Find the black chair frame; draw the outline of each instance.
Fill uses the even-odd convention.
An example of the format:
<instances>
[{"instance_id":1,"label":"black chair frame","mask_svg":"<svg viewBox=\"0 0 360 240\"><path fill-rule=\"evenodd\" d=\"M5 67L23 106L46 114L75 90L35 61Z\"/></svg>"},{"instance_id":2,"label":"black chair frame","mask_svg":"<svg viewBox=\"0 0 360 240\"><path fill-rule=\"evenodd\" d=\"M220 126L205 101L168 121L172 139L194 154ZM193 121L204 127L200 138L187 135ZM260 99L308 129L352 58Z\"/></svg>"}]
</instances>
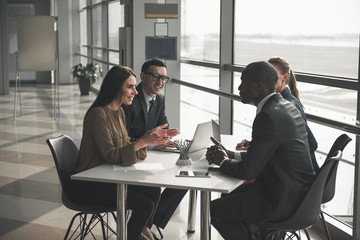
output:
<instances>
[{"instance_id":1,"label":"black chair frame","mask_svg":"<svg viewBox=\"0 0 360 240\"><path fill-rule=\"evenodd\" d=\"M318 173L314 178L308 191L293 215L286 220L277 222L270 222L262 224L260 227L266 231L266 240L276 240L293 239L293 237L300 240L300 236L296 232L304 229L306 237L310 240L309 234L307 233L306 229L310 227L318 220L320 213L321 209L321 205L324 188L331 169L335 163L339 161L342 155L342 151L337 151L333 156L326 161L320 169ZM288 231L292 236L290 239L287 235Z\"/></svg>"},{"instance_id":2,"label":"black chair frame","mask_svg":"<svg viewBox=\"0 0 360 240\"><path fill-rule=\"evenodd\" d=\"M334 164L330 171L328 179L327 179L322 199L322 204L326 203L332 200L335 194L336 178L338 165L339 163L338 161L334 163ZM330 149L325 161L325 162L333 156L338 151L342 151L342 153L344 149L347 145L352 139L346 134L341 134L335 141ZM325 220L323 211L321 209L319 218L324 228L326 236L328 240L332 240Z\"/></svg>"},{"instance_id":3,"label":"black chair frame","mask_svg":"<svg viewBox=\"0 0 360 240\"><path fill-rule=\"evenodd\" d=\"M77 212L72 218L66 232L64 239L85 239L86 236L90 234L96 240L95 236L92 231L97 224L100 223L102 232L103 240L108 239L110 229L110 234L116 234L116 231L108 225L108 214L111 214L116 222L116 217L114 212L117 209L104 206L82 204L73 202L71 196L71 185L74 180L71 180L71 176L74 172L76 165L78 153L79 150L74 141L68 136L62 135L52 139L47 139L46 141L51 151L61 185L62 203L69 209ZM69 235L73 225L76 219L79 219L79 223L70 236ZM91 215L90 219L88 221L88 215ZM107 221L103 221L106 216Z\"/></svg>"}]
</instances>

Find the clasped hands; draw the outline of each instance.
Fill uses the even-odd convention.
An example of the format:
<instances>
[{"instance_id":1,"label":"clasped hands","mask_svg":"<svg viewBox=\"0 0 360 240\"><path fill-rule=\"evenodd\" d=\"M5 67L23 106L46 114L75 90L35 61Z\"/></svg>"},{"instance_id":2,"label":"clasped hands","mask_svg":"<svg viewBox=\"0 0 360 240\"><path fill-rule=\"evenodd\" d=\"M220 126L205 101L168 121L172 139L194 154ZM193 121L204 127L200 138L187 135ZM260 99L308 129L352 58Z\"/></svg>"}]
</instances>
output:
<instances>
[{"instance_id":1,"label":"clasped hands","mask_svg":"<svg viewBox=\"0 0 360 240\"><path fill-rule=\"evenodd\" d=\"M213 164L220 165L223 160L234 157L234 153L233 152L226 149L222 144L212 137L210 137L211 141L215 144L207 148L206 157L207 160L209 164Z\"/></svg>"},{"instance_id":2,"label":"clasped hands","mask_svg":"<svg viewBox=\"0 0 360 240\"><path fill-rule=\"evenodd\" d=\"M230 151L225 148L222 144L212 137L210 137L211 141L215 144L207 148L206 156L206 160L207 158L209 164L213 164L220 165L223 160L228 159L234 159L235 155L233 151ZM251 142L251 141L245 139L236 145L236 150L247 150Z\"/></svg>"}]
</instances>

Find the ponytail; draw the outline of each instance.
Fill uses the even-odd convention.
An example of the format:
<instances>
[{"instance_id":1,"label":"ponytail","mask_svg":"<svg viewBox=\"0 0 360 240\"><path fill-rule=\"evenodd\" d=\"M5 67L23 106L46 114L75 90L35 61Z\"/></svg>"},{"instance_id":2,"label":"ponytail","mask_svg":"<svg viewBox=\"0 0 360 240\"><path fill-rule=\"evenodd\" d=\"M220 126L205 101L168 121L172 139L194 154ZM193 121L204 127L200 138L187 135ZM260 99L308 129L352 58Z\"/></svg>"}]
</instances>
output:
<instances>
[{"instance_id":1,"label":"ponytail","mask_svg":"<svg viewBox=\"0 0 360 240\"><path fill-rule=\"evenodd\" d=\"M287 81L286 84L287 85L288 85L291 92L298 100L303 108L304 108L303 105L300 100L299 93L297 86L296 78L292 70L291 69L289 64L284 58L280 57L273 57L269 59L268 62L276 66L281 72L281 74L286 74L287 72L289 76Z\"/></svg>"},{"instance_id":2,"label":"ponytail","mask_svg":"<svg viewBox=\"0 0 360 240\"><path fill-rule=\"evenodd\" d=\"M304 108L304 107L300 100L299 93L297 86L296 78L292 70L290 69L289 73L288 84L289 88L291 92L298 100L303 108Z\"/></svg>"}]
</instances>

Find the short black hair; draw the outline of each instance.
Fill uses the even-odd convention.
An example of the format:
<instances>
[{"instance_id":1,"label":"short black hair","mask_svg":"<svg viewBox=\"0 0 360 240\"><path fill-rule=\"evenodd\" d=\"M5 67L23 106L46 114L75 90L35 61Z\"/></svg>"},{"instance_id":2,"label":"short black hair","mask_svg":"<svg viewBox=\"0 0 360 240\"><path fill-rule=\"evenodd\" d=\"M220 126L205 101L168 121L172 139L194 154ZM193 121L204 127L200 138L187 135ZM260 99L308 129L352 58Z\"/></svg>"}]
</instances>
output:
<instances>
[{"instance_id":1,"label":"short black hair","mask_svg":"<svg viewBox=\"0 0 360 240\"><path fill-rule=\"evenodd\" d=\"M267 88L271 91L274 91L278 79L278 75L276 69L269 62L263 61L257 61L259 62L255 62L248 64L242 72L242 77L246 78L250 78L253 81L259 82L262 81Z\"/></svg>"},{"instance_id":2,"label":"short black hair","mask_svg":"<svg viewBox=\"0 0 360 240\"><path fill-rule=\"evenodd\" d=\"M141 71L141 72L146 73L144 72L148 72L149 68L149 67L154 65L156 66L163 67L167 68L167 67L163 60L162 60L158 58L150 58L152 59L147 59L142 66Z\"/></svg>"}]
</instances>

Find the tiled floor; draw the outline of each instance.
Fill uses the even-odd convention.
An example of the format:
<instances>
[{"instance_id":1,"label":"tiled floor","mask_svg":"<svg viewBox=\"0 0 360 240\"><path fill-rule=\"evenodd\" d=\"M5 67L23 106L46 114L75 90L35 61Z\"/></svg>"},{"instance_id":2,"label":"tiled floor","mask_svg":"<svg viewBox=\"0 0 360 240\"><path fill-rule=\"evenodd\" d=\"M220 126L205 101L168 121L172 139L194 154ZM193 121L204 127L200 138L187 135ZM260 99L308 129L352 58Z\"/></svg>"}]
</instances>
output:
<instances>
[{"instance_id":1,"label":"tiled floor","mask_svg":"<svg viewBox=\"0 0 360 240\"><path fill-rule=\"evenodd\" d=\"M80 96L78 85L60 86L59 102L61 107L56 109L56 118L54 118L54 90L48 85L24 86L21 90L22 113L20 116L19 101L17 99L16 110L17 114L14 121L13 115L14 111L14 89L12 88L9 96L0 96L0 240L63 239L70 220L74 213L63 206L61 202L60 187L50 150L44 140L63 134L70 135L78 145L81 138L83 115L93 101L96 96L92 93L88 96ZM163 232L165 239L189 239L194 240L199 239L199 211L197 215L196 230L194 234L186 234L187 224L188 197L186 196L173 217ZM212 230L212 239L222 239L213 228Z\"/></svg>"},{"instance_id":2,"label":"tiled floor","mask_svg":"<svg viewBox=\"0 0 360 240\"><path fill-rule=\"evenodd\" d=\"M19 99L16 105L16 116L14 121L14 88L11 89L10 95L0 97L0 240L64 239L66 229L74 212L63 206L61 202L60 186L50 151L45 141L50 138L65 134L71 136L79 146L82 132L82 123L84 114L95 98L93 93L87 96L80 96L78 86L74 85L60 86L59 99L59 108L54 108L55 100L55 94L53 88L48 85L38 85L36 86L23 86L21 92L22 112L20 116ZM200 239L199 235L200 229L199 222L199 207L197 208L196 231L192 234L186 233L187 225L188 198L186 195L171 220L163 231L164 239L176 240L181 239L195 240ZM211 239L216 240L222 239L212 226L211 233ZM110 239L116 239L113 235ZM213 194L213 198L218 196ZM110 223L115 226L114 222Z\"/></svg>"}]
</instances>

